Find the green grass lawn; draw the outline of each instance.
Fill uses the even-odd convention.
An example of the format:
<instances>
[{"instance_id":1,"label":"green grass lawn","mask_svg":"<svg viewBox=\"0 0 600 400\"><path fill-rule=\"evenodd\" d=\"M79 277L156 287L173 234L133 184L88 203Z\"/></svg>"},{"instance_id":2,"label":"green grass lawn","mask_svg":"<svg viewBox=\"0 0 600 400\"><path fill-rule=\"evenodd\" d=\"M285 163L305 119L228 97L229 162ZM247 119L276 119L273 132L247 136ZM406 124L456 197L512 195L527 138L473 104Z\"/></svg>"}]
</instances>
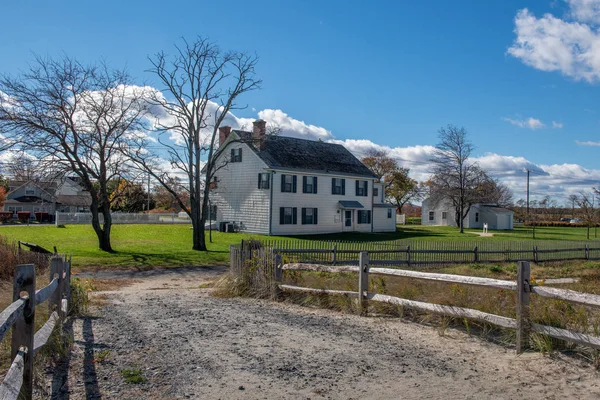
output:
<instances>
[{"instance_id":1,"label":"green grass lawn","mask_svg":"<svg viewBox=\"0 0 600 400\"><path fill-rule=\"evenodd\" d=\"M209 252L199 252L191 250L191 230L189 225L113 225L112 244L117 253L108 254L97 249L97 239L91 227L86 225L68 225L64 228L50 226L24 226L0 227L0 233L15 241L31 242L51 250L55 245L59 252L73 255L74 267L131 267L146 269L161 266L206 265L227 263L229 258L228 250L230 245L249 238L266 239L265 236L249 234L213 232L213 243L208 243ZM268 239L283 240L301 239L306 240L380 241L402 239L427 240L458 240L463 241L476 240L531 240L531 230L527 228L518 228L513 231L497 231L492 238L480 238L473 234L474 230L467 230L465 234L460 234L454 227L400 226L397 232L378 234L350 233L291 237L272 237ZM536 240L586 240L586 228L541 227L536 229ZM594 239L593 229L590 238Z\"/></svg>"},{"instance_id":2,"label":"green grass lawn","mask_svg":"<svg viewBox=\"0 0 600 400\"><path fill-rule=\"evenodd\" d=\"M111 242L115 253L109 254L99 250L97 238L90 225L67 225L64 229L53 226L20 226L0 228L0 233L15 241L21 241L34 243L51 250L55 245L59 253L72 254L74 267L100 266L111 267L133 267L144 269L160 266L209 265L228 263L229 257L229 245L251 237L247 234L213 232L213 243L208 243L209 252L192 251L192 232L189 225L113 225Z\"/></svg>"}]
</instances>

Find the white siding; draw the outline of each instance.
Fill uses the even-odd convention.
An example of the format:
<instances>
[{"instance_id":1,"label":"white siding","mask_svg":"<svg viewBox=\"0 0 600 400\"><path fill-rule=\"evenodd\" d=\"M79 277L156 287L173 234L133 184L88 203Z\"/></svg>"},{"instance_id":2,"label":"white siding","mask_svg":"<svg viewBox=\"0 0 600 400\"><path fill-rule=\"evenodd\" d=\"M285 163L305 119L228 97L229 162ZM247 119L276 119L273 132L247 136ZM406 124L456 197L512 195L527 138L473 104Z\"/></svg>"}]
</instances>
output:
<instances>
[{"instance_id":1,"label":"white siding","mask_svg":"<svg viewBox=\"0 0 600 400\"><path fill-rule=\"evenodd\" d=\"M367 196L356 196L355 187L356 178L350 178L345 176L277 171L273 180L272 234L279 235L311 234L332 233L344 231L344 210L340 208L339 201L358 201L364 206L364 210L372 210L372 190L373 180L368 178L357 179L369 181ZM297 225L280 224L280 207L297 207ZM281 173L288 175L297 175L297 189L296 193L281 192ZM301 208L318 208L318 225L311 224L303 225ZM317 176L317 194L303 193L302 176ZM331 186L333 177L345 179L345 195L333 195ZM353 216L353 225L350 231L371 232L371 224L357 224L357 210L352 210Z\"/></svg>"},{"instance_id":2,"label":"white siding","mask_svg":"<svg viewBox=\"0 0 600 400\"><path fill-rule=\"evenodd\" d=\"M455 211L449 202L441 201L436 204L427 199L422 202L422 214L421 223L422 225L439 226L456 226L455 219ZM434 212L434 220L432 221L429 220L429 214L430 210ZM442 215L445 211L447 218L443 220ZM467 222L465 219L465 224Z\"/></svg>"},{"instance_id":3,"label":"white siding","mask_svg":"<svg viewBox=\"0 0 600 400\"><path fill-rule=\"evenodd\" d=\"M396 214L394 208L378 207L374 207L373 212L374 232L396 232ZM392 211L391 218L388 218L388 210Z\"/></svg>"},{"instance_id":4,"label":"white siding","mask_svg":"<svg viewBox=\"0 0 600 400\"><path fill-rule=\"evenodd\" d=\"M242 148L242 162L230 162L223 168L219 170L214 174L218 177L217 188L211 191L211 203L217 205L217 222L225 221L234 222L239 225L241 230L252 233L269 234L269 211L270 189L258 189L258 172L265 172L265 164L246 143L233 143L227 148ZM224 153L229 154L229 149Z\"/></svg>"},{"instance_id":5,"label":"white siding","mask_svg":"<svg viewBox=\"0 0 600 400\"><path fill-rule=\"evenodd\" d=\"M377 196L373 196L373 204L383 204L384 202L384 191L383 184L378 182L373 183L373 188L377 188L378 190L378 194Z\"/></svg>"}]
</instances>

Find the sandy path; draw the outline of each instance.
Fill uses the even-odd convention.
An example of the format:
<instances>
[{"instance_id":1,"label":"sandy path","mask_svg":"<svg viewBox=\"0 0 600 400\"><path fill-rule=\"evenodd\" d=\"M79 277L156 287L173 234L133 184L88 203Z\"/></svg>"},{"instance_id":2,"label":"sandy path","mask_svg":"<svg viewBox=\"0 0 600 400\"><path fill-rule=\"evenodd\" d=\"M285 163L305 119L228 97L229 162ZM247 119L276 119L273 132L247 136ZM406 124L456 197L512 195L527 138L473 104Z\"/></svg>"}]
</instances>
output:
<instances>
[{"instance_id":1,"label":"sandy path","mask_svg":"<svg viewBox=\"0 0 600 400\"><path fill-rule=\"evenodd\" d=\"M247 299L222 299L209 297L202 283L220 272L212 270L191 270L152 275L122 290L103 294L107 298L105 306L97 311L98 317L76 320L73 324L75 344L69 364L67 380L56 379L53 399L101 398L106 399L363 399L480 399L484 398L585 399L600 397L600 378L592 368L572 359L563 358L553 359L534 353L516 357L513 351L452 330L442 338L434 328L395 319L367 318L292 305ZM124 383L120 370L139 367L148 381L140 385ZM102 361L97 359L101 352L109 353Z\"/></svg>"}]
</instances>

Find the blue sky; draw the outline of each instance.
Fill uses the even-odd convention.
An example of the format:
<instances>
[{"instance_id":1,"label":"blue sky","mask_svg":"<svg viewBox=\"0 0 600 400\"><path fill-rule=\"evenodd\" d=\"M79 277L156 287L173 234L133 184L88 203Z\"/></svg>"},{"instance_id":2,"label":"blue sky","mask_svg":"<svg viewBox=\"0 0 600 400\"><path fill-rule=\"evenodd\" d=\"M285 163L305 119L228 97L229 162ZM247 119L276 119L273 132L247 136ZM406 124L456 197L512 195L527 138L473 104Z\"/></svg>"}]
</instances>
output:
<instances>
[{"instance_id":1,"label":"blue sky","mask_svg":"<svg viewBox=\"0 0 600 400\"><path fill-rule=\"evenodd\" d=\"M260 58L258 74L264 81L263 88L242 98L249 108L235 114L241 118L256 118L261 110L281 110L259 115L280 117L279 123L313 125L296 134L308 136L319 126L359 154L372 144L389 147L421 180L426 174L427 146L436 145L438 128L449 123L467 128L482 164L508 183L520 198L524 185L522 168L536 168L548 176L538 174L532 189L538 194L551 193L561 202L570 193L600 185L600 147L589 144L599 144L600 110L600 61L584 48L599 49L600 0L396 1L198 1L176 2L152 1L38 1L8 2L3 5L0 73L15 73L26 67L33 53L54 56L62 52L86 62L104 59L116 68L125 67L142 83L154 84L154 78L144 71L149 67L147 56L161 50L170 51L179 37L208 36L224 48L256 52ZM574 34L572 27L588 26L590 33ZM347 139L365 139L371 142L352 142Z\"/></svg>"}]
</instances>

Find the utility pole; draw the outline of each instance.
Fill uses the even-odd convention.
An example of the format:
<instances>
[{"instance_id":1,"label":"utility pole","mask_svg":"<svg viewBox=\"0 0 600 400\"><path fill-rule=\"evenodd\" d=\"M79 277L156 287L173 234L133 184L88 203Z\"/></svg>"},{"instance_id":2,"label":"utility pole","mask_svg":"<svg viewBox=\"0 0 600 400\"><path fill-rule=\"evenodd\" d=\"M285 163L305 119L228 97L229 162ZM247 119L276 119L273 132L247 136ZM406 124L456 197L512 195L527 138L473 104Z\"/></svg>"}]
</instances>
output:
<instances>
[{"instance_id":1,"label":"utility pole","mask_svg":"<svg viewBox=\"0 0 600 400\"><path fill-rule=\"evenodd\" d=\"M150 208L150 174L148 174L148 178L147 193L147 210L149 214Z\"/></svg>"},{"instance_id":2,"label":"utility pole","mask_svg":"<svg viewBox=\"0 0 600 400\"><path fill-rule=\"evenodd\" d=\"M526 193L527 211L527 217L529 217L529 189L530 183L529 185L530 179L530 170L526 169L527 175L527 184Z\"/></svg>"}]
</instances>

